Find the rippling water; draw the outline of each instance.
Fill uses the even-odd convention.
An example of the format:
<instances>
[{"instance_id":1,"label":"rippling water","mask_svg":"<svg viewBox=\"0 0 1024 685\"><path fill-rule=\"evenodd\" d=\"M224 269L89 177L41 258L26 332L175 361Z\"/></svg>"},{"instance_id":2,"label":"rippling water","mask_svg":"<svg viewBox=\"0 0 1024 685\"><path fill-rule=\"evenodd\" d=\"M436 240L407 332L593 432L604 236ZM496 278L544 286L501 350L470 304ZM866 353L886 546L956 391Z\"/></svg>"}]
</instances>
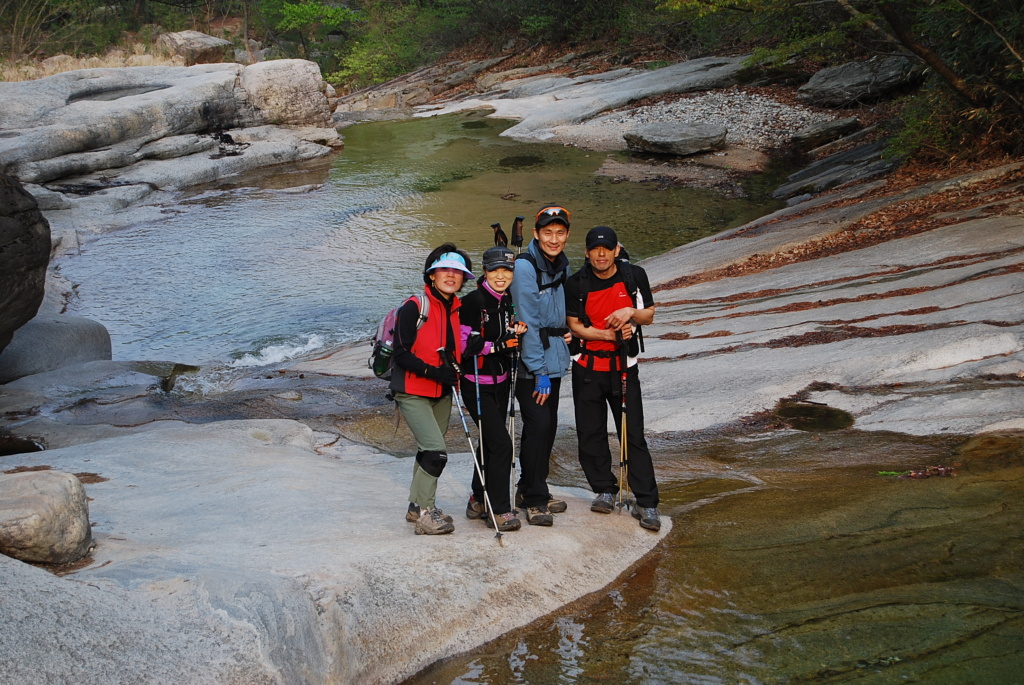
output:
<instances>
[{"instance_id":1,"label":"rippling water","mask_svg":"<svg viewBox=\"0 0 1024 685\"><path fill-rule=\"evenodd\" d=\"M453 240L476 257L493 242L490 224L498 220L508 232L515 215L531 216L546 202L564 203L573 211L574 228L568 253L579 263L585 230L600 223L614 226L635 257L649 256L767 213L779 204L765 199L729 200L712 191L675 188L660 191L656 184L616 183L593 174L606 155L555 145L517 143L497 135L510 124L475 114L355 126L345 129L346 148L327 162L271 170L193 192L164 219L105 234L83 246L81 254L60 260L61 272L78 286L69 312L101 321L111 331L115 359L164 359L189 363L264 364L366 338L386 310L401 296L422 287L421 272L427 251L446 240Z\"/></svg>"},{"instance_id":2,"label":"rippling water","mask_svg":"<svg viewBox=\"0 0 1024 685\"><path fill-rule=\"evenodd\" d=\"M664 511L673 515L673 530L651 554L602 591L467 653L442 662L409 679L405 685L444 683L505 685L563 683L673 684L850 683L1018 684L1024 672L1024 578L1020 532L1024 526L1024 441L1018 436L924 437L840 431L826 435L785 432L753 440L689 437L672 446L663 441L655 450ZM883 477L878 472L911 470L934 464L956 465L956 477L919 479ZM579 486L579 468L563 453L559 480ZM526 530L510 535L534 535L539 531Z\"/></svg>"}]
</instances>

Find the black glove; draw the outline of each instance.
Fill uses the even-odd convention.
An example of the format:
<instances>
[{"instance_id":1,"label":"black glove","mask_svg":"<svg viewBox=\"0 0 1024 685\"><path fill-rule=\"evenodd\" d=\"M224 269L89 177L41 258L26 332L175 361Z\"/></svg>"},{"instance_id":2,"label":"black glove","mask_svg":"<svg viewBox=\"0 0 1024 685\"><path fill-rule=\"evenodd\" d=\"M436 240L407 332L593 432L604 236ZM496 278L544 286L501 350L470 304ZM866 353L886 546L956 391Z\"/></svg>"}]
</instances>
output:
<instances>
[{"instance_id":1,"label":"black glove","mask_svg":"<svg viewBox=\"0 0 1024 685\"><path fill-rule=\"evenodd\" d=\"M458 382L458 375L453 367L446 365L439 366L428 366L426 372L426 377L448 386L455 386Z\"/></svg>"},{"instance_id":2,"label":"black glove","mask_svg":"<svg viewBox=\"0 0 1024 685\"><path fill-rule=\"evenodd\" d=\"M473 332L467 339L463 353L463 359L480 354L484 346L484 342L483 338L479 333Z\"/></svg>"},{"instance_id":3,"label":"black glove","mask_svg":"<svg viewBox=\"0 0 1024 685\"><path fill-rule=\"evenodd\" d=\"M518 349L519 340L517 335L511 331L507 331L506 333L493 343L492 350L495 353L508 352Z\"/></svg>"}]
</instances>

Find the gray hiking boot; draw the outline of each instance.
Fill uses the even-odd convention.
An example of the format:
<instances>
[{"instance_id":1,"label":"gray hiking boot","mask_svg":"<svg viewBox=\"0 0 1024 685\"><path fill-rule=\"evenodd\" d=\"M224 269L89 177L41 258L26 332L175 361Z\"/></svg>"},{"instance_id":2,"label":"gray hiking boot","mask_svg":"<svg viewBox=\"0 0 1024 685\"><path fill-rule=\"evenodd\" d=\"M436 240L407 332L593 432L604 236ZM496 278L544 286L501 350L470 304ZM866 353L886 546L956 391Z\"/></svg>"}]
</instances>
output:
<instances>
[{"instance_id":1,"label":"gray hiking boot","mask_svg":"<svg viewBox=\"0 0 1024 685\"><path fill-rule=\"evenodd\" d=\"M553 517L545 504L540 506L527 508L527 523L531 525L540 526L553 526Z\"/></svg>"},{"instance_id":2,"label":"gray hiking boot","mask_svg":"<svg viewBox=\"0 0 1024 685\"><path fill-rule=\"evenodd\" d=\"M423 534L432 535L446 534L454 531L454 524L450 521L446 521L443 512L434 506L433 508L422 509L421 516L416 520L415 533L419 535Z\"/></svg>"},{"instance_id":3,"label":"gray hiking boot","mask_svg":"<svg viewBox=\"0 0 1024 685\"><path fill-rule=\"evenodd\" d=\"M611 493L600 493L592 502L591 507L591 511L598 513L608 514L614 511L615 507L615 495Z\"/></svg>"},{"instance_id":4,"label":"gray hiking boot","mask_svg":"<svg viewBox=\"0 0 1024 685\"><path fill-rule=\"evenodd\" d=\"M421 515L421 510L418 504L410 503L406 515L406 522L416 523L419 519ZM453 523L453 519L451 516L443 514L440 509L436 510L441 513L443 519L450 523Z\"/></svg>"},{"instance_id":5,"label":"gray hiking boot","mask_svg":"<svg viewBox=\"0 0 1024 685\"><path fill-rule=\"evenodd\" d=\"M497 531L504 532L520 530L522 523L515 512L508 512L506 513L494 516L497 522ZM485 521L488 528L494 528L494 523L490 516L486 516Z\"/></svg>"},{"instance_id":6,"label":"gray hiking boot","mask_svg":"<svg viewBox=\"0 0 1024 685\"><path fill-rule=\"evenodd\" d=\"M484 503L476 500L475 496L471 495L468 501L465 514L468 519L476 520L484 517L486 510Z\"/></svg>"},{"instance_id":7,"label":"gray hiking boot","mask_svg":"<svg viewBox=\"0 0 1024 685\"><path fill-rule=\"evenodd\" d=\"M642 508L634 504L631 508L630 512L633 517L639 520L641 527L655 532L659 531L661 526L660 513L658 509L654 507L646 508Z\"/></svg>"}]
</instances>

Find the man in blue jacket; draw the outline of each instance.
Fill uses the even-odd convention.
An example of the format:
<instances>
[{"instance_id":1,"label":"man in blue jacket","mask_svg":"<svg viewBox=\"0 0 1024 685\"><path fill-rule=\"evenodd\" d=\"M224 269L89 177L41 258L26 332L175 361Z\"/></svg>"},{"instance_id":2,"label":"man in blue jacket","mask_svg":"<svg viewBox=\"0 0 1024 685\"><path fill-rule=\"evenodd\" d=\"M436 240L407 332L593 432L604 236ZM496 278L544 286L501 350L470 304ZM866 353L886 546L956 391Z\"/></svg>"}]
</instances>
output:
<instances>
[{"instance_id":1,"label":"man in blue jacket","mask_svg":"<svg viewBox=\"0 0 1024 685\"><path fill-rule=\"evenodd\" d=\"M547 205L536 216L534 236L526 251L517 258L516 275L510 287L516 318L529 326L521 344L518 376L514 391L522 417L520 464L521 476L516 498L517 505L526 509L528 524L550 526L554 523L552 513L560 513L566 511L566 502L551 497L547 484L549 462L557 428L559 387L571 364L568 343L571 338L567 327L563 286L570 273L569 262L563 252L569 236L570 212L559 205Z\"/></svg>"}]
</instances>

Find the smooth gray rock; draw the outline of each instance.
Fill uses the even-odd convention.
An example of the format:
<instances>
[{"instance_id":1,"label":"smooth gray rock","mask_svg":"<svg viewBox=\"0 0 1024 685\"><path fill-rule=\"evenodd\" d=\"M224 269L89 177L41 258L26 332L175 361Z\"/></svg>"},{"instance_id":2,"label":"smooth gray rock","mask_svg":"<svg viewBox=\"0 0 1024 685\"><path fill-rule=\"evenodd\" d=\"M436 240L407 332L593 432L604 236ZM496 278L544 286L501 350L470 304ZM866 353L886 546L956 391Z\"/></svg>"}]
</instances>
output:
<instances>
[{"instance_id":1,"label":"smooth gray rock","mask_svg":"<svg viewBox=\"0 0 1024 685\"><path fill-rule=\"evenodd\" d=\"M24 561L57 564L71 563L83 557L92 546L92 540L87 497L79 479L72 474L49 470L0 475L0 553Z\"/></svg>"},{"instance_id":2,"label":"smooth gray rock","mask_svg":"<svg viewBox=\"0 0 1024 685\"><path fill-rule=\"evenodd\" d=\"M35 316L43 300L46 270L49 262L51 243L51 235L49 223L39 210L37 202L15 178L0 174L0 352L8 346L16 330Z\"/></svg>"},{"instance_id":3,"label":"smooth gray rock","mask_svg":"<svg viewBox=\"0 0 1024 685\"><path fill-rule=\"evenodd\" d=\"M165 144L156 142L165 139L272 125L281 127L331 127L331 113L318 65L302 60L280 60L243 67L236 64L210 64L187 67L143 67L70 71L34 81L0 84L0 98L9 103L0 127L0 172L14 175L24 182L41 183L108 170L125 168L152 159L166 159L175 153L190 154L203 147L190 137ZM295 147L297 135L283 128L278 139L281 147ZM328 153L314 148L296 151L299 158L306 159ZM275 163L285 162L297 155L284 154Z\"/></svg>"},{"instance_id":4,"label":"smooth gray rock","mask_svg":"<svg viewBox=\"0 0 1024 685\"><path fill-rule=\"evenodd\" d=\"M593 518L588 492L567 487L554 490L571 503L554 528L507 535L502 547L481 523L457 519L455 533L439 539L416 536L404 517L411 462L343 441L324 446L309 428L292 420L223 421L204 425L172 424L145 432L17 457L24 465L48 464L68 472L93 471L108 480L87 486L96 542L91 565L61 579L17 569L0 559L0 674L11 683L107 684L112 682L310 684L399 682L437 660L495 638L606 585L671 532L667 516L660 534L643 531L630 516ZM450 510L465 505L465 475L472 472L470 453L453 454L438 487L438 504ZM49 593L48 605L34 610L28 599L39 601ZM368 492L383 505L367 507Z\"/></svg>"},{"instance_id":5,"label":"smooth gray rock","mask_svg":"<svg viewBox=\"0 0 1024 685\"><path fill-rule=\"evenodd\" d=\"M800 130L793 135L792 141L795 151L805 152L845 136L857 130L860 126L859 120L855 117L846 117L848 118L818 122Z\"/></svg>"},{"instance_id":6,"label":"smooth gray rock","mask_svg":"<svg viewBox=\"0 0 1024 685\"><path fill-rule=\"evenodd\" d=\"M711 124L696 124L681 122L647 124L638 126L623 136L629 149L636 152L642 152L671 155L685 156L724 148L728 131L724 126Z\"/></svg>"},{"instance_id":7,"label":"smooth gray rock","mask_svg":"<svg viewBox=\"0 0 1024 685\"><path fill-rule=\"evenodd\" d=\"M205 63L215 63L223 61L227 50L231 45L230 41L212 36L198 31L188 30L179 32L161 34L157 39L157 44L173 54L178 55L184 58L187 66Z\"/></svg>"},{"instance_id":8,"label":"smooth gray rock","mask_svg":"<svg viewBox=\"0 0 1024 685\"><path fill-rule=\"evenodd\" d=\"M30 375L52 371L68 366L93 361L110 360L112 355L111 342L108 330L101 324L86 318L64 315L44 314L38 316L18 329L9 345L0 355L0 383L5 383Z\"/></svg>"},{"instance_id":9,"label":"smooth gray rock","mask_svg":"<svg viewBox=\"0 0 1024 685\"><path fill-rule=\"evenodd\" d=\"M801 102L824 107L846 107L861 103L873 102L893 93L912 86L921 80L923 71L906 57L892 56L826 68L814 74L808 82L799 88L797 97Z\"/></svg>"},{"instance_id":10,"label":"smooth gray rock","mask_svg":"<svg viewBox=\"0 0 1024 685\"><path fill-rule=\"evenodd\" d=\"M416 116L432 116L467 110L485 108L494 109L492 117L518 119L519 123L504 131L501 135L532 142L547 140L554 136L551 129L558 126L586 121L605 111L625 106L637 100L669 93L683 93L729 87L738 83L745 72L744 62L747 56L713 57L691 60L650 71L622 70L618 78L567 77L536 77L508 92L456 101L434 108L421 108Z\"/></svg>"}]
</instances>

